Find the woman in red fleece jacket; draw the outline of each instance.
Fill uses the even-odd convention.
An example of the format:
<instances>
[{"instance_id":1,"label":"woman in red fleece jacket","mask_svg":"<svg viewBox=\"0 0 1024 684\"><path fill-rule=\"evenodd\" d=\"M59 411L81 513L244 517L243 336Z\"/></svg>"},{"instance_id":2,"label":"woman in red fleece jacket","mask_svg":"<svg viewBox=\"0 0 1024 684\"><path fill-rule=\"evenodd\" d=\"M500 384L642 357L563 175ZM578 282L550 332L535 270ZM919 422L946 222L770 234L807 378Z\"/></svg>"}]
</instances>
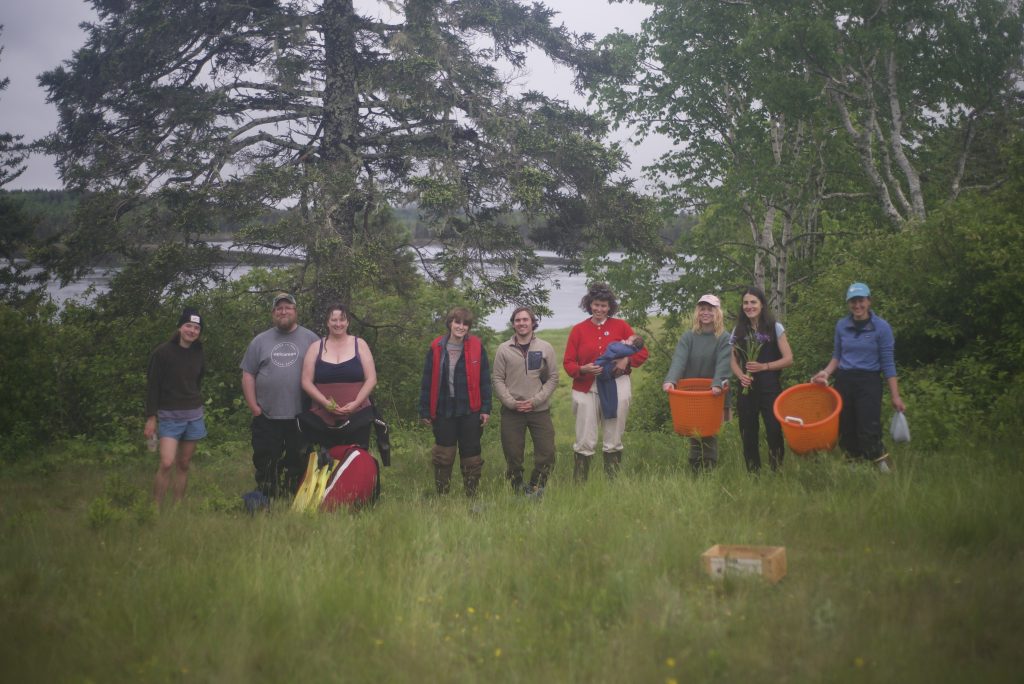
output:
<instances>
[{"instance_id":1,"label":"woman in red fleece jacket","mask_svg":"<svg viewBox=\"0 0 1024 684\"><path fill-rule=\"evenodd\" d=\"M613 478L620 467L623 448L622 439L631 400L631 386L629 374L633 368L641 365L648 359L648 351L645 347L634 355L617 360L614 373L616 379L617 407L615 418L602 415L595 379L603 370L595 361L611 343L624 341L635 333L626 321L614 317L619 308L616 296L606 283L592 283L579 306L591 316L573 327L569 335L563 360L563 368L573 380L572 393L575 420L574 465L574 480L583 481L588 477L590 460L596 450L599 425L603 433L603 454L606 474Z\"/></svg>"}]
</instances>

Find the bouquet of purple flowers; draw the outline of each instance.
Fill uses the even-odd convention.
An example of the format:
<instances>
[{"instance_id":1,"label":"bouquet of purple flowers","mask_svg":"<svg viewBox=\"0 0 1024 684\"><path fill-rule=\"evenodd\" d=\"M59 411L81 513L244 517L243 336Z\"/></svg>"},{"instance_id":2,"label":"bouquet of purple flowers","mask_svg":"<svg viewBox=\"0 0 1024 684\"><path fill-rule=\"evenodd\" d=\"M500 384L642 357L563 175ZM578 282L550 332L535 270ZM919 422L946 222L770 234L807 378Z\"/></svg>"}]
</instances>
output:
<instances>
[{"instance_id":1,"label":"bouquet of purple flowers","mask_svg":"<svg viewBox=\"0 0 1024 684\"><path fill-rule=\"evenodd\" d=\"M743 371L746 372L746 363L750 361L756 361L759 354L764 345L770 341L770 337L767 333L749 331L746 337L739 341L734 334L729 342L742 353L742 363L740 364ZM750 388L741 385L738 393L742 394Z\"/></svg>"}]
</instances>

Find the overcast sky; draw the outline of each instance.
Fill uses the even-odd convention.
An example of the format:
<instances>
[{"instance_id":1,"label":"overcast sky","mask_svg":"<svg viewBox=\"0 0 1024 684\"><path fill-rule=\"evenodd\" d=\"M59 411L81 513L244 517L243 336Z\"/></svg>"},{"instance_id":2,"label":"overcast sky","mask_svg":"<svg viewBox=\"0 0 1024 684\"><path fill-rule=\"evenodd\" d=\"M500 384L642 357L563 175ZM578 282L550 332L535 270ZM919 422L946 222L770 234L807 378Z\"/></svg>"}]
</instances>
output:
<instances>
[{"instance_id":1,"label":"overcast sky","mask_svg":"<svg viewBox=\"0 0 1024 684\"><path fill-rule=\"evenodd\" d=\"M0 93L0 130L24 135L26 140L36 139L55 129L57 118L55 108L45 102L45 93L37 84L37 76L68 58L85 40L79 24L92 18L91 5L81 0L6 0L0 10L0 23L4 26L0 41L4 48L0 58L0 77L10 77L9 89ZM590 32L600 37L618 28L635 32L649 11L646 6L630 4L606 4L604 0L545 0L545 4L560 13L556 18L576 33ZM530 59L525 86L563 97L580 106L585 102L573 96L569 71L554 66L544 59ZM4 189L61 188L51 159L39 156L30 159L27 171ZM664 140L649 140L637 148L627 143L626 131L619 131L613 138L622 142L632 158L635 176L639 174L640 167L649 162L662 151Z\"/></svg>"}]
</instances>

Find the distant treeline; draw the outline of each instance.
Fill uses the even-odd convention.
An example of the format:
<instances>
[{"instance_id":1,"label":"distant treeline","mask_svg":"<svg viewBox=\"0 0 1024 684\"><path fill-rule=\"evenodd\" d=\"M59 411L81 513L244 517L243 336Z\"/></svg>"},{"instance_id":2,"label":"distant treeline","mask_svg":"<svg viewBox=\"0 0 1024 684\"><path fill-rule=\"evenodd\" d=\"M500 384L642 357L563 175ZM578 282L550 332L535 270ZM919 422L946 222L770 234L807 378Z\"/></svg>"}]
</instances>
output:
<instances>
[{"instance_id":1,"label":"distant treeline","mask_svg":"<svg viewBox=\"0 0 1024 684\"><path fill-rule=\"evenodd\" d=\"M6 195L20 204L24 213L34 224L34 236L38 239L45 239L58 234L73 222L75 213L81 194L70 191L35 189L27 190L0 191L0 195ZM421 218L418 206L392 207L395 221L408 230L412 239L425 241L431 238L430 226ZM660 233L667 244L673 244L697 222L697 216L681 215L666 224ZM515 212L507 216L505 223L516 230L528 240L530 227L525 213ZM230 236L242 227L226 218L218 224L216 235ZM269 222L281 217L286 210L268 212L264 219Z\"/></svg>"}]
</instances>

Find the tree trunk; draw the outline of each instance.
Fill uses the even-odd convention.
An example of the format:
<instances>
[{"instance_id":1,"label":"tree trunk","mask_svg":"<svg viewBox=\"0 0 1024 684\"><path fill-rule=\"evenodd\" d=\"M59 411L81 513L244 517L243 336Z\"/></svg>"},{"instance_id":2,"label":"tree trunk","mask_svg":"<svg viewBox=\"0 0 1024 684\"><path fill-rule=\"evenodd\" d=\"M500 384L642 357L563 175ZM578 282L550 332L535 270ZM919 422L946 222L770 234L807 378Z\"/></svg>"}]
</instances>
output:
<instances>
[{"instance_id":1,"label":"tree trunk","mask_svg":"<svg viewBox=\"0 0 1024 684\"><path fill-rule=\"evenodd\" d=\"M352 0L324 0L320 22L324 45L324 79L322 131L315 193L319 210L315 213L314 244L309 247L307 256L316 265L315 309L320 312L332 299L350 304L352 285L348 267L356 229L357 216L366 204L364 191L359 182L361 160L358 136L360 105L358 91L357 17Z\"/></svg>"}]
</instances>

